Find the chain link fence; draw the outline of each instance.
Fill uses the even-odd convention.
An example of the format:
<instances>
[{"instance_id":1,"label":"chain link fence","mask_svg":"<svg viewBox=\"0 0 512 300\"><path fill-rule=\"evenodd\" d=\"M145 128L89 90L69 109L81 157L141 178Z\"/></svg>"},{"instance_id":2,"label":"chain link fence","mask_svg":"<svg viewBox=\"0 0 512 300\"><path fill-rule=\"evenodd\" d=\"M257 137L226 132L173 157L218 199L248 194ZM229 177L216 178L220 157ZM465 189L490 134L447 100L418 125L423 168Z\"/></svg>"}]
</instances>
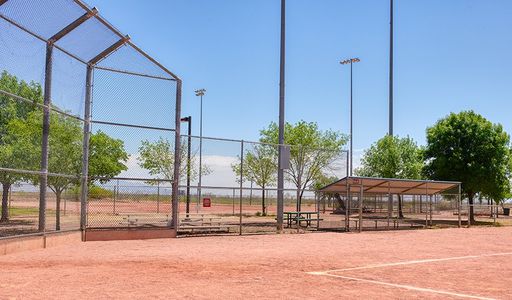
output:
<instances>
[{"instance_id":1,"label":"chain link fence","mask_svg":"<svg viewBox=\"0 0 512 300\"><path fill-rule=\"evenodd\" d=\"M178 180L178 171L168 178L155 181L152 175L141 168L138 157L139 149L145 145L158 140L166 141L170 147L180 148L179 130L181 99L181 82L179 78L135 45L128 36L123 34L102 17L97 10L79 0L39 1L17 0L0 0L0 186L2 193L0 237L29 233L105 227L138 226L130 214L152 212L155 206L158 216L148 218L146 223L158 226L173 226L172 198L177 205L178 189L172 180ZM141 199L154 194L157 189L158 199L145 206L140 204ZM178 160L169 156L171 171ZM114 209L104 203L115 202Z\"/></svg>"},{"instance_id":2,"label":"chain link fence","mask_svg":"<svg viewBox=\"0 0 512 300\"><path fill-rule=\"evenodd\" d=\"M202 137L182 135L182 154L180 184L179 231L183 234L220 233L251 234L277 232L277 181L279 145L267 143L207 137ZM316 189L334 179L346 176L347 170L347 152L339 147L332 147L328 149L320 149L298 145L285 145L290 151L290 167L285 170L284 201L285 216L294 212L310 212L319 219ZM285 230L317 230L319 221L312 218L299 222L300 228L285 219Z\"/></svg>"}]
</instances>

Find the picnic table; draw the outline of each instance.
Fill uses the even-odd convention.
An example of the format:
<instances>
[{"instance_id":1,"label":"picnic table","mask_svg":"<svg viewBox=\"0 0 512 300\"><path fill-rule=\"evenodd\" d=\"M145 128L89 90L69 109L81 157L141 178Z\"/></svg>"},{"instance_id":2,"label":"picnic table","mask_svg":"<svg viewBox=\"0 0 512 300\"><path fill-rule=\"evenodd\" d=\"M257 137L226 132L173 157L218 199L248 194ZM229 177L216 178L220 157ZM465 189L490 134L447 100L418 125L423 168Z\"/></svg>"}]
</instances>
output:
<instances>
[{"instance_id":1,"label":"picnic table","mask_svg":"<svg viewBox=\"0 0 512 300\"><path fill-rule=\"evenodd\" d=\"M297 222L301 223L302 222L306 222L307 227L311 226L312 221L318 221L324 220L319 218L319 212L315 211L302 211L298 212L294 211L289 211L291 212L283 212L284 216L285 221L286 220L288 228L289 226L290 228L292 224L297 224Z\"/></svg>"}]
</instances>

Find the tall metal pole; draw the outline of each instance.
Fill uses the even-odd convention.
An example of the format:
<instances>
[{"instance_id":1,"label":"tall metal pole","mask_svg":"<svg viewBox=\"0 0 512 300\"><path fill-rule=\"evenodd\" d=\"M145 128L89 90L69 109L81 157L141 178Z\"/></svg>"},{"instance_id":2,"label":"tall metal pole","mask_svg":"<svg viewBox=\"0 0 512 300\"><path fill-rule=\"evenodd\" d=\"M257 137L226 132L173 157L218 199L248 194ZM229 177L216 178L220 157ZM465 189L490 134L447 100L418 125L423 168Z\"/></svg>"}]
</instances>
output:
<instances>
[{"instance_id":1,"label":"tall metal pole","mask_svg":"<svg viewBox=\"0 0 512 300\"><path fill-rule=\"evenodd\" d=\"M180 151L181 147L181 109L182 87L182 80L178 78L176 88L176 96L175 119L175 143L174 164L172 188L172 219L170 224L173 229L175 234L177 235L179 223L178 221L179 199L179 183L180 169L181 155Z\"/></svg>"},{"instance_id":2,"label":"tall metal pole","mask_svg":"<svg viewBox=\"0 0 512 300\"><path fill-rule=\"evenodd\" d=\"M199 201L201 201L202 193L201 189L202 185L202 139L203 133L202 129L203 121L203 94L201 94L200 97L200 140L199 159L199 180L198 184L199 188L198 195L199 193L199 200L197 204L197 207L199 207Z\"/></svg>"},{"instance_id":3,"label":"tall metal pole","mask_svg":"<svg viewBox=\"0 0 512 300\"><path fill-rule=\"evenodd\" d=\"M46 196L47 192L48 170L49 137L50 125L50 114L52 82L52 69L53 47L53 43L48 41L46 48L45 76L44 91L44 104L43 113L42 136L42 141L41 148L42 152L41 157L40 172L40 189L39 212L39 216L38 231L43 233L46 229Z\"/></svg>"},{"instance_id":4,"label":"tall metal pole","mask_svg":"<svg viewBox=\"0 0 512 300\"><path fill-rule=\"evenodd\" d=\"M189 217L190 209L190 192L191 170L191 132L192 118L193 117L190 116L183 118L180 120L188 123L188 128L187 149L187 171L186 202L186 215L187 219Z\"/></svg>"},{"instance_id":5,"label":"tall metal pole","mask_svg":"<svg viewBox=\"0 0 512 300\"><path fill-rule=\"evenodd\" d=\"M390 57L389 61L390 65L389 66L389 127L388 134L392 136L393 136L393 0L390 0L390 54L389 52Z\"/></svg>"},{"instance_id":6,"label":"tall metal pole","mask_svg":"<svg viewBox=\"0 0 512 300\"><path fill-rule=\"evenodd\" d=\"M282 233L283 227L284 197L284 172L282 159L283 159L284 132L285 122L285 18L286 14L285 11L286 5L285 0L281 0L281 20L280 43L280 71L279 94L279 136L278 140L279 146L278 162L277 203L277 231Z\"/></svg>"},{"instance_id":7,"label":"tall metal pole","mask_svg":"<svg viewBox=\"0 0 512 300\"><path fill-rule=\"evenodd\" d=\"M202 135L203 137L202 131L202 127L203 119L202 115L203 109L203 97L206 91L205 89L200 89L195 91L195 96L200 96L200 136L199 157L199 171L198 192L198 200L196 206L196 212L199 212L199 206L201 199L202 176Z\"/></svg>"},{"instance_id":8,"label":"tall metal pole","mask_svg":"<svg viewBox=\"0 0 512 300\"><path fill-rule=\"evenodd\" d=\"M81 188L80 207L81 205L80 214L80 226L83 232L86 228L87 205L88 187L88 177L89 155L89 148L91 128L91 109L92 87L92 80L93 66L89 63L86 70L86 85L85 96L84 115L83 138L83 146L82 169ZM114 211L115 209L115 201L114 203ZM118 194L119 192L119 186L118 188Z\"/></svg>"},{"instance_id":9,"label":"tall metal pole","mask_svg":"<svg viewBox=\"0 0 512 300\"><path fill-rule=\"evenodd\" d=\"M353 174L353 63L361 62L359 58L350 58L339 62L343 65L350 64L350 119L350 149L349 153L350 157L349 164L349 175L352 176Z\"/></svg>"},{"instance_id":10,"label":"tall metal pole","mask_svg":"<svg viewBox=\"0 0 512 300\"><path fill-rule=\"evenodd\" d=\"M242 221L243 223L242 217L243 207L242 209L243 201L243 183L244 153L244 142L242 139L241 143L240 156L240 175L239 180L240 184L239 197L239 235L242 235Z\"/></svg>"},{"instance_id":11,"label":"tall metal pole","mask_svg":"<svg viewBox=\"0 0 512 300\"><path fill-rule=\"evenodd\" d=\"M354 175L353 174L353 62L351 59L350 64L350 176Z\"/></svg>"},{"instance_id":12,"label":"tall metal pole","mask_svg":"<svg viewBox=\"0 0 512 300\"><path fill-rule=\"evenodd\" d=\"M191 171L191 146L192 148L191 139L191 134L192 118L190 115L188 118L188 142L187 147L188 145L187 158L187 203L186 208L187 216L188 218L188 214L190 211L190 191Z\"/></svg>"}]
</instances>

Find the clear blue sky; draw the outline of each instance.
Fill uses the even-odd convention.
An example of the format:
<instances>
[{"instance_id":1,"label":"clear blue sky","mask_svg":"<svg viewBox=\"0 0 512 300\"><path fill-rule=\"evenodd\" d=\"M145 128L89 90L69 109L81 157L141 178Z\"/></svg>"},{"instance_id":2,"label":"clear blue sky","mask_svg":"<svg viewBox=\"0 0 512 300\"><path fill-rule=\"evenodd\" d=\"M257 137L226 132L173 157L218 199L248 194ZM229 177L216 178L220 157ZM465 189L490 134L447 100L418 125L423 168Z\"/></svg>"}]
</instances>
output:
<instances>
[{"instance_id":1,"label":"clear blue sky","mask_svg":"<svg viewBox=\"0 0 512 300\"><path fill-rule=\"evenodd\" d=\"M279 46L279 0L169 0L164 1L114 0L88 0L89 5L98 7L100 13L123 32L129 34L133 41L184 79L183 116L191 114L197 122L199 116L199 101L193 94L196 88L207 88L207 94L204 100L204 135L256 140L259 130L278 118ZM410 135L422 145L425 139L425 128L450 112L472 109L494 122L502 123L507 131L512 132L512 57L512 0L395 0L395 133L401 136ZM354 149L364 149L387 132L389 5L387 0L289 0L287 4L287 40L286 119L291 123L301 119L318 122L321 128L348 132L349 68L338 64L339 59L357 56L362 61L354 66ZM192 131L199 134L198 121Z\"/></svg>"}]
</instances>

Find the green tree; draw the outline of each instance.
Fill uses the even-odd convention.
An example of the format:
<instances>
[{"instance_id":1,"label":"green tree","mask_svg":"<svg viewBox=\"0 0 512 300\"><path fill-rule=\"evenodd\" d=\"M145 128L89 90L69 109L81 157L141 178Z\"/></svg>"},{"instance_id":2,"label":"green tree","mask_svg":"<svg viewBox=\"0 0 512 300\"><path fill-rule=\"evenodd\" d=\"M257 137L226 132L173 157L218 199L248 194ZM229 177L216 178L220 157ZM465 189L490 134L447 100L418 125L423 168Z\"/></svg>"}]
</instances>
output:
<instances>
[{"instance_id":1,"label":"green tree","mask_svg":"<svg viewBox=\"0 0 512 300\"><path fill-rule=\"evenodd\" d=\"M315 178L309 186L314 190L316 195L321 202L322 200L323 208L324 213L326 209L326 201L328 201L328 206L331 206L333 199L336 199L338 203L338 207L344 211L345 207L344 203L341 199L340 195L337 193L334 194L330 193L325 193L318 191L328 185L338 180L337 176L328 176L324 174L321 174Z\"/></svg>"},{"instance_id":2,"label":"green tree","mask_svg":"<svg viewBox=\"0 0 512 300\"><path fill-rule=\"evenodd\" d=\"M287 179L293 183L297 189L297 209L301 210L301 201L304 191L319 174L332 173L336 167L336 162L340 157L342 148L347 140L347 136L331 130L323 131L319 129L317 123L300 121L295 124L286 123L284 133L284 140L285 144L290 145L290 168L284 171ZM260 141L267 143L278 144L278 127L276 123L272 122L268 128L260 131Z\"/></svg>"},{"instance_id":3,"label":"green tree","mask_svg":"<svg viewBox=\"0 0 512 300\"><path fill-rule=\"evenodd\" d=\"M122 172L127 170L126 162L128 161L129 156L125 149L123 140L113 138L100 130L90 136L89 159L89 172L90 184L97 180L102 183L107 182Z\"/></svg>"},{"instance_id":4,"label":"green tree","mask_svg":"<svg viewBox=\"0 0 512 300\"><path fill-rule=\"evenodd\" d=\"M276 180L277 165L276 164L275 150L271 145L260 144L254 146L252 150L246 152L244 159L242 177L244 181L249 180L254 182L254 183L262 188L262 214L266 216L268 212L266 208L265 197L266 188L274 185ZM241 172L240 162L231 165L233 172L239 176ZM241 180L238 177L237 181Z\"/></svg>"},{"instance_id":5,"label":"green tree","mask_svg":"<svg viewBox=\"0 0 512 300\"><path fill-rule=\"evenodd\" d=\"M53 113L50 119L49 151L48 168L50 173L62 174L65 176L48 176L47 186L56 194L56 230L60 230L60 212L62 193L70 187L79 183L79 175L81 174L82 142L82 130L80 122L75 119L67 117L61 114ZM14 120L9 124L16 139L14 146L18 149L33 149L25 153L25 161L34 163L29 169L37 169L39 166L37 162L41 155L41 150L40 145L42 137L42 113L39 111L34 111L28 115L25 120ZM29 179L35 184L39 184L39 176L34 176Z\"/></svg>"},{"instance_id":6,"label":"green tree","mask_svg":"<svg viewBox=\"0 0 512 300\"><path fill-rule=\"evenodd\" d=\"M43 94L41 86L35 82L28 83L15 77L4 71L0 74L0 90L34 101L33 103L17 100L10 96L4 94L0 94L0 167L10 169L26 169L25 165L27 162L26 157L32 149L22 149L18 148L13 145L16 140L12 135L13 131L9 129L9 123L15 120L24 120L30 112L37 109L37 103L42 103ZM15 173L10 171L0 170L0 182L2 185L2 196L1 215L0 222L8 221L9 217L8 210L8 196L12 185L23 180L25 174Z\"/></svg>"},{"instance_id":7,"label":"green tree","mask_svg":"<svg viewBox=\"0 0 512 300\"><path fill-rule=\"evenodd\" d=\"M508 188L511 169L510 160L511 160L510 139L509 135L505 132L500 124L493 124L482 116L472 111L463 111L457 114L453 113L438 121L434 126L427 128L427 146L425 151L426 167L426 174L429 178L441 180L454 180L462 182L462 191L464 196L468 198L470 209L469 221L474 222L473 204L475 195L479 193L490 196L495 199L503 199Z\"/></svg>"},{"instance_id":8,"label":"green tree","mask_svg":"<svg viewBox=\"0 0 512 300\"><path fill-rule=\"evenodd\" d=\"M83 136L81 123L77 120L58 113L52 113L50 120L49 151L48 167L49 172L62 175L52 175L48 176L47 186L56 194L56 230L60 230L61 216L60 217L62 195L64 191L79 184L82 166L82 150ZM105 182L128 168L123 164L127 161L128 155L124 149L123 141L111 138L103 132L99 131L91 136L89 162L89 168L90 186L98 176L101 182ZM34 111L24 120L19 119L11 121L9 128L16 139L12 146L16 149L22 149L27 163L33 162L31 166L24 166L36 170L39 166L37 162L41 156L42 122L42 112ZM39 185L39 176L25 177L25 179Z\"/></svg>"},{"instance_id":9,"label":"green tree","mask_svg":"<svg viewBox=\"0 0 512 300\"><path fill-rule=\"evenodd\" d=\"M422 151L410 137L400 138L396 136L392 136L386 135L375 143L371 145L371 147L365 151L361 161L361 167L355 170L355 173L360 176L389 178L412 179L420 179L421 177L424 164ZM403 201L402 196L398 194L399 218L404 218L402 209Z\"/></svg>"},{"instance_id":10,"label":"green tree","mask_svg":"<svg viewBox=\"0 0 512 300\"><path fill-rule=\"evenodd\" d=\"M139 153L138 162L139 166L149 171L150 176L154 176L158 179L173 181L174 177L174 144L164 138L160 137L159 140L152 142L144 140L139 148ZM180 148L180 168L179 172L182 183L186 178L183 174L187 174L187 147L188 147L186 143L181 143ZM192 152L190 160L190 174L191 180L195 180L199 175L198 167L196 168L196 154ZM202 176L210 174L210 167L203 165L202 170Z\"/></svg>"}]
</instances>

